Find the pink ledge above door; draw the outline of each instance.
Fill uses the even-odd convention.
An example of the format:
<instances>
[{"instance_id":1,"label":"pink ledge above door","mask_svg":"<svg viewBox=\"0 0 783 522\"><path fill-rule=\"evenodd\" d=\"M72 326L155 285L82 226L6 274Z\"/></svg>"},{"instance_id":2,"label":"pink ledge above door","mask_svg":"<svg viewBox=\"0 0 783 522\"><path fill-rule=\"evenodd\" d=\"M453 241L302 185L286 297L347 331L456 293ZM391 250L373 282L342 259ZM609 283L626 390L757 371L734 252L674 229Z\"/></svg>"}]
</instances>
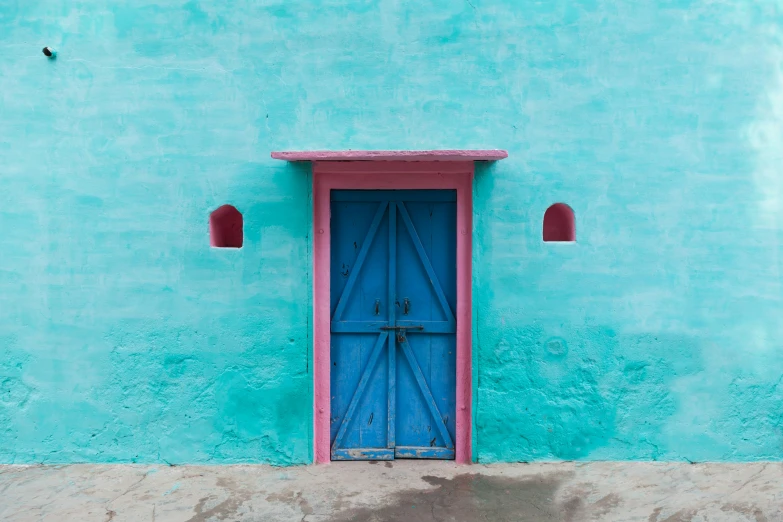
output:
<instances>
[{"instance_id":1,"label":"pink ledge above door","mask_svg":"<svg viewBox=\"0 0 783 522\"><path fill-rule=\"evenodd\" d=\"M429 150L417 151L407 150L385 151L367 151L357 150L335 151L275 151L271 153L271 158L288 161L494 161L507 158L509 154L504 150L463 150Z\"/></svg>"}]
</instances>

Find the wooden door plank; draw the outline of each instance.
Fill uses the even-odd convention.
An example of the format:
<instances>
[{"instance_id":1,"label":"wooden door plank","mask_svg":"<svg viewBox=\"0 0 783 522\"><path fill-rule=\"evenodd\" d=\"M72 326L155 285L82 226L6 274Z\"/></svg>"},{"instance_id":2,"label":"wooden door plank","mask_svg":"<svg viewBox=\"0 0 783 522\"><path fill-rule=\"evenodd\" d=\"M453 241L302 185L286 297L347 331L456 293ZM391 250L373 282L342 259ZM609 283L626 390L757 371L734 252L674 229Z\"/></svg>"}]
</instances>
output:
<instances>
[{"instance_id":1,"label":"wooden door plank","mask_svg":"<svg viewBox=\"0 0 783 522\"><path fill-rule=\"evenodd\" d=\"M420 391L422 395L442 439L448 448L454 448L453 442L424 376L418 364L406 338L402 338L399 343L404 354L412 370Z\"/></svg>"},{"instance_id":2,"label":"wooden door plank","mask_svg":"<svg viewBox=\"0 0 783 522\"><path fill-rule=\"evenodd\" d=\"M363 242L355 263L342 294L340 297L332 319L336 321L340 319L344 311L352 291L370 248L379 226L387 208L388 202L381 202L377 209L368 231Z\"/></svg>"},{"instance_id":3,"label":"wooden door plank","mask_svg":"<svg viewBox=\"0 0 783 522\"><path fill-rule=\"evenodd\" d=\"M397 204L398 210L413 243L415 249L431 283L444 314L450 324L456 324L455 319L441 286L419 237L408 213L403 202Z\"/></svg>"},{"instance_id":4,"label":"wooden door plank","mask_svg":"<svg viewBox=\"0 0 783 522\"><path fill-rule=\"evenodd\" d=\"M397 222L396 207L395 202L389 202L388 228L389 232L388 242L389 267L388 276L388 325L395 325L397 299L396 294L396 257L397 235L396 226ZM387 448L394 448L396 441L395 433L396 425L396 344L395 335L388 335L388 385Z\"/></svg>"},{"instance_id":5,"label":"wooden door plank","mask_svg":"<svg viewBox=\"0 0 783 522\"><path fill-rule=\"evenodd\" d=\"M367 364L363 372L357 387L342 421L332 446L332 452L340 447L340 445L346 433L355 411L363 395L378 360L383 347L388 336L385 332L380 334L376 342Z\"/></svg>"}]
</instances>

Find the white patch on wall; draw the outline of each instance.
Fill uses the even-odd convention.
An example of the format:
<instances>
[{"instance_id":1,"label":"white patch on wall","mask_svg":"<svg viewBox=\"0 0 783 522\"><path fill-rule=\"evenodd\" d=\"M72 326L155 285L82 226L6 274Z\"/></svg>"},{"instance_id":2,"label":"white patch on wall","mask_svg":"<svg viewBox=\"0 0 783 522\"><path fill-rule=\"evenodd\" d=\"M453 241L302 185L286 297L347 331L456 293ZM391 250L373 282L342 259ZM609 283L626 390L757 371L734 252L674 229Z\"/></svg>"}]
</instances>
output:
<instances>
[{"instance_id":1,"label":"white patch on wall","mask_svg":"<svg viewBox=\"0 0 783 522\"><path fill-rule=\"evenodd\" d=\"M769 88L758 98L757 117L747 128L747 135L750 145L756 152L756 165L754 173L754 182L760 197L757 219L760 228L778 231L783 227L783 32L776 28L769 28L770 51L768 61L772 70ZM769 239L776 242L777 237L773 234Z\"/></svg>"}]
</instances>

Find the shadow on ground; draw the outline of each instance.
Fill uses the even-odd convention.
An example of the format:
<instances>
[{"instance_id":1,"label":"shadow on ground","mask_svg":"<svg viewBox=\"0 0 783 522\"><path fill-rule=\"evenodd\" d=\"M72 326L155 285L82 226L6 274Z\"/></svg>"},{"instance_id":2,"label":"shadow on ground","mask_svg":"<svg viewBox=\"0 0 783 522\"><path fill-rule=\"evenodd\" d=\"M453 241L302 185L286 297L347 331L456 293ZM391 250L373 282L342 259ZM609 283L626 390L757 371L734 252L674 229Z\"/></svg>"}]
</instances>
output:
<instances>
[{"instance_id":1,"label":"shadow on ground","mask_svg":"<svg viewBox=\"0 0 783 522\"><path fill-rule=\"evenodd\" d=\"M516 521L553 521L574 522L580 519L583 510L580 502L570 502L559 506L555 504L555 494L564 476L559 475L526 479L518 479L478 474L463 474L448 478L424 476L423 480L436 487L428 490L409 490L397 492L387 505L378 509L361 508L342 513L333 519L338 522L361 521L386 522L463 521L491 521L495 522Z\"/></svg>"}]
</instances>

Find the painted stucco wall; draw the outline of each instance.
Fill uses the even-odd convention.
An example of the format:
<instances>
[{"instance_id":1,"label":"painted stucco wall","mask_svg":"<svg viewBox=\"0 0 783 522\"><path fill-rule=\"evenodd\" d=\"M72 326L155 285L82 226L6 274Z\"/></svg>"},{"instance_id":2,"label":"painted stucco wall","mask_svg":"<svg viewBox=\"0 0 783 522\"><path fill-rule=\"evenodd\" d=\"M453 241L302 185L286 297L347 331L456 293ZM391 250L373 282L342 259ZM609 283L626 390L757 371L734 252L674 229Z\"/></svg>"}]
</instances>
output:
<instances>
[{"instance_id":1,"label":"painted stucco wall","mask_svg":"<svg viewBox=\"0 0 783 522\"><path fill-rule=\"evenodd\" d=\"M778 1L519 1L515 0L331 2L11 0L0 8L0 462L144 461L302 463L312 459L310 169L269 159L271 149L348 149L505 148L510 159L476 168L474 242L474 456L480 461L552 459L653 459L734 460L779 459L783 453L783 289L780 284L783 193L783 7ZM209 248L208 213L226 202L244 213L245 246L236 252ZM577 244L542 244L541 219L548 204L563 200L576 210ZM58 48L56 61L40 54L44 44Z\"/></svg>"},{"instance_id":2,"label":"painted stucco wall","mask_svg":"<svg viewBox=\"0 0 783 522\"><path fill-rule=\"evenodd\" d=\"M604 2L525 3L525 9L489 8L500 42L485 50L491 59L493 81L481 86L491 98L505 94L491 112L511 159L479 172L476 179L475 321L476 363L476 451L480 461L552 459L758 460L783 457L783 264L783 5L779 2ZM540 221L547 206L556 201L568 202L576 212L577 244L543 244Z\"/></svg>"},{"instance_id":3,"label":"painted stucco wall","mask_svg":"<svg viewBox=\"0 0 783 522\"><path fill-rule=\"evenodd\" d=\"M134 461L303 463L311 461L311 381L308 369L311 306L309 234L311 215L309 168L297 169L269 159L269 148L294 118L294 106L283 90L268 86L281 71L266 68L278 43L271 33L270 15L230 2L219 8L174 2L20 1L0 4L0 342L0 462ZM240 251L209 248L209 213L224 203L234 204L244 215L244 246ZM45 44L59 48L58 59L49 62L40 51Z\"/></svg>"}]
</instances>

